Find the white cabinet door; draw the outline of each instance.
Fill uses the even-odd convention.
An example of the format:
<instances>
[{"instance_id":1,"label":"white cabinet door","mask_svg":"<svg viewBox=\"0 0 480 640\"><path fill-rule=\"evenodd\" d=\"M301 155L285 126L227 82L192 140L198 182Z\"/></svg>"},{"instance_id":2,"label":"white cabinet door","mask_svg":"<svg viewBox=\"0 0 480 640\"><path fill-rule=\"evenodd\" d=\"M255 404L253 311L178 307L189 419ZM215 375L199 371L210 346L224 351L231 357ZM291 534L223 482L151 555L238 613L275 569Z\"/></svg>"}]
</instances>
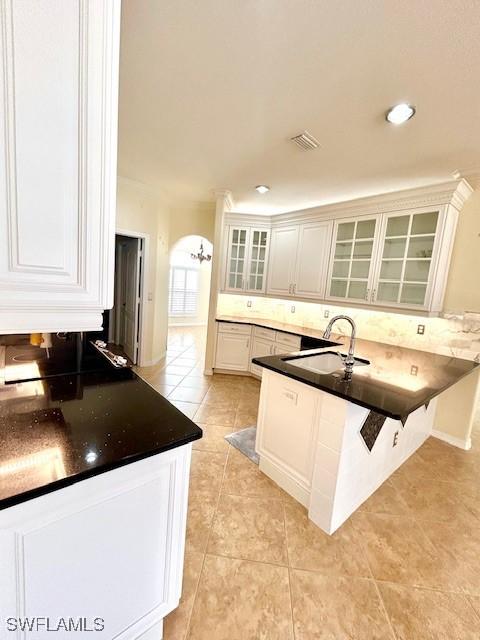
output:
<instances>
[{"instance_id":1,"label":"white cabinet door","mask_svg":"<svg viewBox=\"0 0 480 640\"><path fill-rule=\"evenodd\" d=\"M233 227L229 228L228 243L226 275L225 291L241 291L245 290L246 267L248 258L249 229L242 227Z\"/></svg>"},{"instance_id":2,"label":"white cabinet door","mask_svg":"<svg viewBox=\"0 0 480 640\"><path fill-rule=\"evenodd\" d=\"M293 295L293 290L299 232L299 225L282 227L272 229L270 247L270 255L268 275L267 293L275 295Z\"/></svg>"},{"instance_id":3,"label":"white cabinet door","mask_svg":"<svg viewBox=\"0 0 480 640\"><path fill-rule=\"evenodd\" d=\"M245 290L257 294L265 292L266 282L267 263L269 251L269 243L270 229L258 229L252 228L250 232L248 244L249 244L247 267L247 271L245 283Z\"/></svg>"},{"instance_id":4,"label":"white cabinet door","mask_svg":"<svg viewBox=\"0 0 480 640\"><path fill-rule=\"evenodd\" d=\"M305 504L311 488L317 426L318 404L321 394L316 390L304 384L297 382L277 373L265 370L262 380L262 387L257 427L256 450L260 457L260 469L268 473L268 468L262 467L267 461L271 463L270 468L276 468L291 479L291 484L282 487Z\"/></svg>"},{"instance_id":5,"label":"white cabinet door","mask_svg":"<svg viewBox=\"0 0 480 640\"><path fill-rule=\"evenodd\" d=\"M356 302L369 302L371 297L375 264L378 248L379 232L379 216L363 216L358 218L344 219L335 222L331 252L326 297L332 300L348 300Z\"/></svg>"},{"instance_id":6,"label":"white cabinet door","mask_svg":"<svg viewBox=\"0 0 480 640\"><path fill-rule=\"evenodd\" d=\"M326 279L328 266L330 243L332 231L332 221L316 223L300 225L296 267L296 273L294 281L294 294L301 297L322 299L325 295Z\"/></svg>"},{"instance_id":7,"label":"white cabinet door","mask_svg":"<svg viewBox=\"0 0 480 640\"><path fill-rule=\"evenodd\" d=\"M261 377L262 375L263 368L258 365L252 363L252 359L256 357L262 357L272 355L274 351L274 343L270 341L254 337L252 341L252 345L250 355L250 371L254 374Z\"/></svg>"},{"instance_id":8,"label":"white cabinet door","mask_svg":"<svg viewBox=\"0 0 480 640\"><path fill-rule=\"evenodd\" d=\"M215 367L219 369L223 369L241 371L248 371L249 367L250 345L250 334L246 335L240 334L219 332L217 335L217 345L215 361Z\"/></svg>"},{"instance_id":9,"label":"white cabinet door","mask_svg":"<svg viewBox=\"0 0 480 640\"><path fill-rule=\"evenodd\" d=\"M438 209L419 212L403 212L385 215L382 226L380 248L372 297L372 302L378 305L417 309L429 309L440 245L439 239L443 220L442 212Z\"/></svg>"},{"instance_id":10,"label":"white cabinet door","mask_svg":"<svg viewBox=\"0 0 480 640\"><path fill-rule=\"evenodd\" d=\"M118 65L120 22L120 2L116 0L17 2L2 2L2 24L0 46L3 60L0 87L1 146L4 151L0 156L0 333L42 331L100 329L102 309L112 307L115 214Z\"/></svg>"},{"instance_id":11,"label":"white cabinet door","mask_svg":"<svg viewBox=\"0 0 480 640\"><path fill-rule=\"evenodd\" d=\"M254 228L231 226L228 233L228 244L225 274L225 291L261 293L265 292L270 230L266 228Z\"/></svg>"}]
</instances>

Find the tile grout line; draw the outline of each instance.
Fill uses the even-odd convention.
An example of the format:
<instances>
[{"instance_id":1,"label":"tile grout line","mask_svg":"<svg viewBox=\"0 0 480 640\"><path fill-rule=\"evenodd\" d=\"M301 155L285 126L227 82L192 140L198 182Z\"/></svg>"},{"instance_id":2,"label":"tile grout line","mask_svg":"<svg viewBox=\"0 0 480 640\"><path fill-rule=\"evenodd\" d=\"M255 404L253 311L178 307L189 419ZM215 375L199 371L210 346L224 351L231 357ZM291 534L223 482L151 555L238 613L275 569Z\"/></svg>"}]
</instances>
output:
<instances>
[{"instance_id":1,"label":"tile grout line","mask_svg":"<svg viewBox=\"0 0 480 640\"><path fill-rule=\"evenodd\" d=\"M202 564L199 574L199 576L192 602L192 606L189 614L185 633L184 640L188 640L188 636L190 635L190 626L200 583L204 569L206 556L208 551L208 547L213 525L218 509L221 493L221 489L225 476L227 463L228 463L229 452L228 449L224 465L220 486L214 511L211 520L208 534L203 555Z\"/></svg>"},{"instance_id":2,"label":"tile grout line","mask_svg":"<svg viewBox=\"0 0 480 640\"><path fill-rule=\"evenodd\" d=\"M292 589L290 559L287 530L286 523L286 514L285 503L282 499L282 505L284 528L285 540L286 552L287 556L289 592L290 597L291 611L291 622L292 634L293 640L296 638L295 629L294 613L293 611L294 605Z\"/></svg>"},{"instance_id":3,"label":"tile grout line","mask_svg":"<svg viewBox=\"0 0 480 640\"><path fill-rule=\"evenodd\" d=\"M376 580L373 578L373 583L377 593L380 603L380 605L383 611L391 632L393 640L397 640L397 635L394 630L394 628L389 615L383 598L379 587Z\"/></svg>"},{"instance_id":4,"label":"tile grout line","mask_svg":"<svg viewBox=\"0 0 480 640\"><path fill-rule=\"evenodd\" d=\"M464 594L464 596L470 606L473 610L475 615L479 621L480 624L480 611L477 611L477 610L474 606L469 595L468 594Z\"/></svg>"},{"instance_id":5,"label":"tile grout line","mask_svg":"<svg viewBox=\"0 0 480 640\"><path fill-rule=\"evenodd\" d=\"M383 611L385 618L390 629L393 640L397 640L397 636L394 630L393 625L387 612L385 604L373 572L364 541L360 534L358 543L363 555L365 560L378 597L380 602L380 605ZM352 523L353 528L358 534L362 533L359 530L358 524L356 525L353 521Z\"/></svg>"}]
</instances>

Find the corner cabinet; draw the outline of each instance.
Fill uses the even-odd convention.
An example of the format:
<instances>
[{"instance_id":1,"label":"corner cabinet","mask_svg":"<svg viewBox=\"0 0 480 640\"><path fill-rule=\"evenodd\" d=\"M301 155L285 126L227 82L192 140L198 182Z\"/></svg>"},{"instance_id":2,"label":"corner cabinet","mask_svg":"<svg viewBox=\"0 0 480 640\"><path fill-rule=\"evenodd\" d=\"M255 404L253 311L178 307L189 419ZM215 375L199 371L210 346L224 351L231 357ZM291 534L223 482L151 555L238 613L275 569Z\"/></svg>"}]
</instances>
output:
<instances>
[{"instance_id":1,"label":"corner cabinet","mask_svg":"<svg viewBox=\"0 0 480 640\"><path fill-rule=\"evenodd\" d=\"M255 228L231 226L228 230L228 242L225 278L225 291L238 292L265 293L265 287L269 250L270 228Z\"/></svg>"},{"instance_id":2,"label":"corner cabinet","mask_svg":"<svg viewBox=\"0 0 480 640\"><path fill-rule=\"evenodd\" d=\"M39 332L101 329L103 310L112 306L113 296L119 41L120 27L120 0L70 0L64 3L53 0L23 3L6 0L0 4L2 26L0 41L2 60L1 105L2 109L0 187L0 333Z\"/></svg>"}]
</instances>

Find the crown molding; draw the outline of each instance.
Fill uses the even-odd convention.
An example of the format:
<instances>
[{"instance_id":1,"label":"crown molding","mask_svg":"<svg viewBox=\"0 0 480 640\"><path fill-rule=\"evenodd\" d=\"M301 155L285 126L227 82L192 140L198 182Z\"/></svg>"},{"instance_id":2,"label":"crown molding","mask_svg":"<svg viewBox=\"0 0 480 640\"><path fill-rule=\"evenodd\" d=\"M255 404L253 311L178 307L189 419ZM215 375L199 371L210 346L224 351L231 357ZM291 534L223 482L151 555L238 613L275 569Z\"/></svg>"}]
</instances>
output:
<instances>
[{"instance_id":1,"label":"crown molding","mask_svg":"<svg viewBox=\"0 0 480 640\"><path fill-rule=\"evenodd\" d=\"M234 206L234 202L231 190L225 189L213 189L212 192L214 196L216 201L223 198L224 206L225 211L231 211Z\"/></svg>"},{"instance_id":2,"label":"crown molding","mask_svg":"<svg viewBox=\"0 0 480 640\"><path fill-rule=\"evenodd\" d=\"M228 221L235 224L262 225L280 225L304 222L324 218L350 217L357 215L368 215L385 213L423 207L449 205L460 211L474 190L465 179L460 179L438 184L364 197L310 208L271 215L263 215L235 212L228 214Z\"/></svg>"}]
</instances>

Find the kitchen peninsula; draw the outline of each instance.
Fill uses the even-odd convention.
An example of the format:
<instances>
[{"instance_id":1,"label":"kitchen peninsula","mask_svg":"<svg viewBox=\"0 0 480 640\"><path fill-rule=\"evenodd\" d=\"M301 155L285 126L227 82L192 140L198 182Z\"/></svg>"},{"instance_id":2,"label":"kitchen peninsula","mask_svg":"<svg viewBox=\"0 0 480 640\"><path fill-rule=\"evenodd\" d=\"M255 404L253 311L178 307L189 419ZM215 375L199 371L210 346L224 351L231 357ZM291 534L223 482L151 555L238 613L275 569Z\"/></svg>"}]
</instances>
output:
<instances>
[{"instance_id":1,"label":"kitchen peninsula","mask_svg":"<svg viewBox=\"0 0 480 640\"><path fill-rule=\"evenodd\" d=\"M296 349L270 349L270 355L253 358L252 365L263 369L256 442L256 450L260 458L260 469L308 509L310 519L328 533L332 533L404 462L416 451L430 434L434 425L437 397L477 368L477 362L361 339L357 340L355 355L361 362L354 369L351 380L344 380L342 364L330 372L316 372L298 366L303 357L320 354L347 353L348 337L337 335L331 336L331 342L325 343L322 332L262 319L219 316L216 324L272 331L298 339Z\"/></svg>"},{"instance_id":2,"label":"kitchen peninsula","mask_svg":"<svg viewBox=\"0 0 480 640\"><path fill-rule=\"evenodd\" d=\"M178 605L182 580L191 442L201 437L202 430L129 369L105 368L100 361L98 369L1 386L0 423L0 548L2 621L8 616L25 617L48 617L52 625L62 618L85 619L92 626L94 618L101 618L103 630L95 635L106 638L161 638L163 618ZM56 634L60 638L71 637L64 629ZM49 634L44 628L35 634L39 638ZM2 626L0 638L10 636ZM76 637L87 637L86 633L75 633Z\"/></svg>"}]
</instances>

